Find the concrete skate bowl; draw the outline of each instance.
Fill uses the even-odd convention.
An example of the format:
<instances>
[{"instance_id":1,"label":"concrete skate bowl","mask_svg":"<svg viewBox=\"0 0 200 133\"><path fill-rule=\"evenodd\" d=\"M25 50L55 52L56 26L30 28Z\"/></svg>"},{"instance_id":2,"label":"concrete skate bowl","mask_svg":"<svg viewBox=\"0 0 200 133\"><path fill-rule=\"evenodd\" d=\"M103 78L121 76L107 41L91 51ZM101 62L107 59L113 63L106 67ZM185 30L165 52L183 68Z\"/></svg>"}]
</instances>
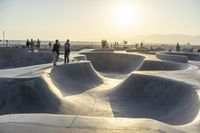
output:
<instances>
[{"instance_id":1,"label":"concrete skate bowl","mask_svg":"<svg viewBox=\"0 0 200 133\"><path fill-rule=\"evenodd\" d=\"M52 55L52 53L48 52L37 52L31 53L26 50L28 49L20 48L0 48L0 69L4 69L11 68L21 67L35 65L49 63L51 63L53 58Z\"/></svg>"},{"instance_id":2,"label":"concrete skate bowl","mask_svg":"<svg viewBox=\"0 0 200 133\"><path fill-rule=\"evenodd\" d=\"M138 69L142 64L144 60L145 57L138 55L130 54L112 53L82 53L86 55L87 60L91 61L91 62L95 69L96 70L103 73L121 74L127 74L133 71Z\"/></svg>"},{"instance_id":3,"label":"concrete skate bowl","mask_svg":"<svg viewBox=\"0 0 200 133\"><path fill-rule=\"evenodd\" d=\"M140 47L136 49L129 49L125 51L128 52L136 52L143 53L147 53L151 50L149 48L145 47Z\"/></svg>"},{"instance_id":4,"label":"concrete skate bowl","mask_svg":"<svg viewBox=\"0 0 200 133\"><path fill-rule=\"evenodd\" d=\"M51 71L50 76L51 74L51 79L55 85L59 88L62 93L63 96L69 95L73 95L81 93L90 89L94 87L98 86L103 83L103 81L99 74L96 72L89 61L85 61L85 62L69 64L65 65L61 65L54 67Z\"/></svg>"},{"instance_id":5,"label":"concrete skate bowl","mask_svg":"<svg viewBox=\"0 0 200 133\"><path fill-rule=\"evenodd\" d=\"M190 66L189 64L182 63L178 63L166 61L157 61L149 60L145 60L141 67L140 66L139 71L170 71L181 70L185 70L191 67Z\"/></svg>"},{"instance_id":6,"label":"concrete skate bowl","mask_svg":"<svg viewBox=\"0 0 200 133\"><path fill-rule=\"evenodd\" d=\"M77 56L76 56L72 59L79 61L83 60L87 60L85 55L79 55Z\"/></svg>"},{"instance_id":7,"label":"concrete skate bowl","mask_svg":"<svg viewBox=\"0 0 200 133\"><path fill-rule=\"evenodd\" d=\"M182 48L181 51L186 52L193 52L193 48Z\"/></svg>"},{"instance_id":8,"label":"concrete skate bowl","mask_svg":"<svg viewBox=\"0 0 200 133\"><path fill-rule=\"evenodd\" d=\"M186 56L180 55L172 54L168 52L157 52L156 55L157 58L162 60L176 62L184 63L188 63L188 57Z\"/></svg>"},{"instance_id":9,"label":"concrete skate bowl","mask_svg":"<svg viewBox=\"0 0 200 133\"><path fill-rule=\"evenodd\" d=\"M111 106L115 117L142 118L149 118L157 120L168 124L175 125L180 125L189 123L194 120L199 112L200 105L199 98L195 89L190 85L184 83L171 80L159 77L136 74L132 74L122 83L113 89L113 91L109 94Z\"/></svg>"},{"instance_id":10,"label":"concrete skate bowl","mask_svg":"<svg viewBox=\"0 0 200 133\"><path fill-rule=\"evenodd\" d=\"M4 114L23 113L60 113L61 107L61 102L59 98L51 92L48 86L45 82L41 77L37 77L33 78L1 78L0 81L0 114Z\"/></svg>"},{"instance_id":11,"label":"concrete skate bowl","mask_svg":"<svg viewBox=\"0 0 200 133\"><path fill-rule=\"evenodd\" d=\"M103 48L99 49L96 49L90 52L101 52L105 53L106 52L110 53L114 53L114 49L110 48Z\"/></svg>"},{"instance_id":12,"label":"concrete skate bowl","mask_svg":"<svg viewBox=\"0 0 200 133\"><path fill-rule=\"evenodd\" d=\"M171 55L180 55L180 56L185 56L188 57L188 60L193 60L193 61L200 61L200 54L199 53L192 53L192 52L172 52L172 53L170 53ZM169 54L169 53L168 54Z\"/></svg>"},{"instance_id":13,"label":"concrete skate bowl","mask_svg":"<svg viewBox=\"0 0 200 133\"><path fill-rule=\"evenodd\" d=\"M156 53L156 57L160 59L165 60L177 62L187 63L189 61L187 60L200 61L200 55L199 53L185 52L158 52L160 53Z\"/></svg>"}]
</instances>

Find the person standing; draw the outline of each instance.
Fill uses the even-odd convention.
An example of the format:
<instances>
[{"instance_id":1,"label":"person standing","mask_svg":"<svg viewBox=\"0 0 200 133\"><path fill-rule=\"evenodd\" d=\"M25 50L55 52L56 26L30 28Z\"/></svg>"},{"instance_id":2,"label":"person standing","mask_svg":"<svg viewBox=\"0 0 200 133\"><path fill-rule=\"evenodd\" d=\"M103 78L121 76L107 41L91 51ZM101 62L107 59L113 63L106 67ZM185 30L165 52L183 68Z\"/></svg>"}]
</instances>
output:
<instances>
[{"instance_id":1,"label":"person standing","mask_svg":"<svg viewBox=\"0 0 200 133\"><path fill-rule=\"evenodd\" d=\"M38 39L37 38L36 45L37 49L41 48L40 47L41 41Z\"/></svg>"},{"instance_id":2,"label":"person standing","mask_svg":"<svg viewBox=\"0 0 200 133\"><path fill-rule=\"evenodd\" d=\"M31 52L35 51L34 50L34 44L35 44L33 40L34 39L31 39L30 44L31 48Z\"/></svg>"},{"instance_id":3,"label":"person standing","mask_svg":"<svg viewBox=\"0 0 200 133\"><path fill-rule=\"evenodd\" d=\"M6 47L9 47L9 43L7 39L6 42Z\"/></svg>"},{"instance_id":4,"label":"person standing","mask_svg":"<svg viewBox=\"0 0 200 133\"><path fill-rule=\"evenodd\" d=\"M28 39L27 38L26 44L26 46L29 50L29 47L30 43Z\"/></svg>"},{"instance_id":5,"label":"person standing","mask_svg":"<svg viewBox=\"0 0 200 133\"><path fill-rule=\"evenodd\" d=\"M176 46L176 51L180 52L178 51L180 51L180 46L178 42Z\"/></svg>"},{"instance_id":6,"label":"person standing","mask_svg":"<svg viewBox=\"0 0 200 133\"><path fill-rule=\"evenodd\" d=\"M66 63L66 59L67 59L67 63L69 63L69 59L70 51L70 45L69 40L68 38L64 46L65 50L64 63Z\"/></svg>"},{"instance_id":7,"label":"person standing","mask_svg":"<svg viewBox=\"0 0 200 133\"><path fill-rule=\"evenodd\" d=\"M53 65L56 66L57 65L56 62L58 61L59 53L60 44L58 40L56 40L53 46L52 53L53 51Z\"/></svg>"},{"instance_id":8,"label":"person standing","mask_svg":"<svg viewBox=\"0 0 200 133\"><path fill-rule=\"evenodd\" d=\"M49 43L49 48L51 49L52 44L50 40Z\"/></svg>"}]
</instances>

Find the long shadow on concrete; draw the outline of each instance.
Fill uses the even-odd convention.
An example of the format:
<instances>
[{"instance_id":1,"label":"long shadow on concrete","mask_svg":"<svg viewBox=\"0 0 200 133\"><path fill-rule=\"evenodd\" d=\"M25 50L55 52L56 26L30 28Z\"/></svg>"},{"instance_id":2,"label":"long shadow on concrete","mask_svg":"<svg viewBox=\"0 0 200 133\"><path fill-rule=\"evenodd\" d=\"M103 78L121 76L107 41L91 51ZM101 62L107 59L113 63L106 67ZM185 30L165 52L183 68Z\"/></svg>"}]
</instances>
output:
<instances>
[{"instance_id":1,"label":"long shadow on concrete","mask_svg":"<svg viewBox=\"0 0 200 133\"><path fill-rule=\"evenodd\" d=\"M6 78L0 79L0 114L4 114L23 113L59 113L61 108L61 102L59 98L51 92L44 80L40 77L35 77L37 78Z\"/></svg>"},{"instance_id":2,"label":"long shadow on concrete","mask_svg":"<svg viewBox=\"0 0 200 133\"><path fill-rule=\"evenodd\" d=\"M179 125L188 123L192 121L197 116L200 107L199 98L193 86L180 82L167 79L154 76L150 76L137 74L132 74L122 83L113 89L109 94L111 106L115 117L139 118L149 118L164 122L170 124L175 125Z\"/></svg>"},{"instance_id":3,"label":"long shadow on concrete","mask_svg":"<svg viewBox=\"0 0 200 133\"><path fill-rule=\"evenodd\" d=\"M0 69L14 68L28 66L42 64L51 63L53 59L53 57L52 52L32 52L34 53L28 52L28 50L24 48L0 48Z\"/></svg>"}]
</instances>

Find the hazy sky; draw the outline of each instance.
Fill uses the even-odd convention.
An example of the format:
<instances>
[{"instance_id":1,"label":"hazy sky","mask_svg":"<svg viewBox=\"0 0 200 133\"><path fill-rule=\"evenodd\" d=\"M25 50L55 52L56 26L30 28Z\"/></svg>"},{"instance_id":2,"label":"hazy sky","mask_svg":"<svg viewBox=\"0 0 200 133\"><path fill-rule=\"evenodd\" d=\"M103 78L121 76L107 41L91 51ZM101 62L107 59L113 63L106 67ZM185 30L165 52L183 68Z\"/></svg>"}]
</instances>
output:
<instances>
[{"instance_id":1,"label":"hazy sky","mask_svg":"<svg viewBox=\"0 0 200 133\"><path fill-rule=\"evenodd\" d=\"M83 41L98 41L102 39L115 40L126 39L131 40L131 37L135 35L160 34L181 34L196 35L200 34L200 0L0 0L0 36L2 39L2 31L5 30L8 39L15 39L38 38L45 40L53 40L56 38L62 40L69 38L72 40Z\"/></svg>"}]
</instances>

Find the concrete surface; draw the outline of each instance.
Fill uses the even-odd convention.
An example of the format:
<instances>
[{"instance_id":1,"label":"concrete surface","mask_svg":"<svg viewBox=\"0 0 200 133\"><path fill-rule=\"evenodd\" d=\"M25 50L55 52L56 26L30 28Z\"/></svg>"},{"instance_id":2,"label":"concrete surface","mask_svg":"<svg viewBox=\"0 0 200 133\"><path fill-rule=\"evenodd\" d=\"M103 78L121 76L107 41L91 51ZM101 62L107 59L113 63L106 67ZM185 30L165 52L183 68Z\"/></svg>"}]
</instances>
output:
<instances>
[{"instance_id":1,"label":"concrete surface","mask_svg":"<svg viewBox=\"0 0 200 133\"><path fill-rule=\"evenodd\" d=\"M43 133L85 132L89 133L98 132L105 132L109 133L120 132L128 133L132 132L151 133L199 133L200 127L199 99L200 77L200 62L192 60L187 63L181 63L158 60L154 55L119 52L110 53L104 52L94 52L90 53L91 50L82 50L90 61L83 61L71 62L68 64L58 63L58 66L52 68L52 64L37 65L18 68L14 65L9 69L4 69L0 70L0 113L5 115L0 115L0 133L25 133L27 132L34 133L38 132ZM115 74L115 76L109 78L102 76L102 72L106 75L110 75ZM73 54L73 59L77 56Z\"/></svg>"},{"instance_id":2,"label":"concrete surface","mask_svg":"<svg viewBox=\"0 0 200 133\"><path fill-rule=\"evenodd\" d=\"M133 71L138 69L141 65L143 63L144 57L139 55L128 54L112 53L83 53L85 54L87 59L90 60L95 69L100 72L107 73L108 73L127 74Z\"/></svg>"},{"instance_id":3,"label":"concrete surface","mask_svg":"<svg viewBox=\"0 0 200 133\"><path fill-rule=\"evenodd\" d=\"M171 52L158 52L156 53L156 57L160 59L165 60L177 62L187 63L187 59L188 60L200 61L200 55L199 53L187 52L182 52L184 51L177 52L173 51Z\"/></svg>"},{"instance_id":4,"label":"concrete surface","mask_svg":"<svg viewBox=\"0 0 200 133\"><path fill-rule=\"evenodd\" d=\"M68 64L66 64L54 67L51 71L50 75L52 80L54 84L59 87L62 94L63 95L67 95L80 93L99 85L103 83L103 81L98 73L95 71L90 62L86 61L87 62Z\"/></svg>"},{"instance_id":5,"label":"concrete surface","mask_svg":"<svg viewBox=\"0 0 200 133\"><path fill-rule=\"evenodd\" d=\"M187 63L188 61L188 57L186 56L181 55L177 55L166 52L157 52L156 55L157 58L163 60L177 62L183 63Z\"/></svg>"},{"instance_id":6,"label":"concrete surface","mask_svg":"<svg viewBox=\"0 0 200 133\"><path fill-rule=\"evenodd\" d=\"M111 106L115 117L138 118L150 118L164 122L173 125L179 125L186 124L194 120L197 115L199 111L200 104L198 95L194 88L191 86L182 82L175 81L168 79L154 76L137 74L131 74L125 81L118 86L114 88L109 96L111 100Z\"/></svg>"},{"instance_id":7,"label":"concrete surface","mask_svg":"<svg viewBox=\"0 0 200 133\"><path fill-rule=\"evenodd\" d=\"M182 63L178 63L167 61L159 61L145 60L141 67L140 66L139 71L155 71L153 70L157 71L166 70L164 71L171 70L183 70L187 69L191 67L189 64Z\"/></svg>"},{"instance_id":8,"label":"concrete surface","mask_svg":"<svg viewBox=\"0 0 200 133\"><path fill-rule=\"evenodd\" d=\"M28 52L29 51L25 48L0 48L0 69L4 69L16 67L21 67L35 65L42 64L51 63L53 59L52 53L50 52L32 52L34 53Z\"/></svg>"}]
</instances>

